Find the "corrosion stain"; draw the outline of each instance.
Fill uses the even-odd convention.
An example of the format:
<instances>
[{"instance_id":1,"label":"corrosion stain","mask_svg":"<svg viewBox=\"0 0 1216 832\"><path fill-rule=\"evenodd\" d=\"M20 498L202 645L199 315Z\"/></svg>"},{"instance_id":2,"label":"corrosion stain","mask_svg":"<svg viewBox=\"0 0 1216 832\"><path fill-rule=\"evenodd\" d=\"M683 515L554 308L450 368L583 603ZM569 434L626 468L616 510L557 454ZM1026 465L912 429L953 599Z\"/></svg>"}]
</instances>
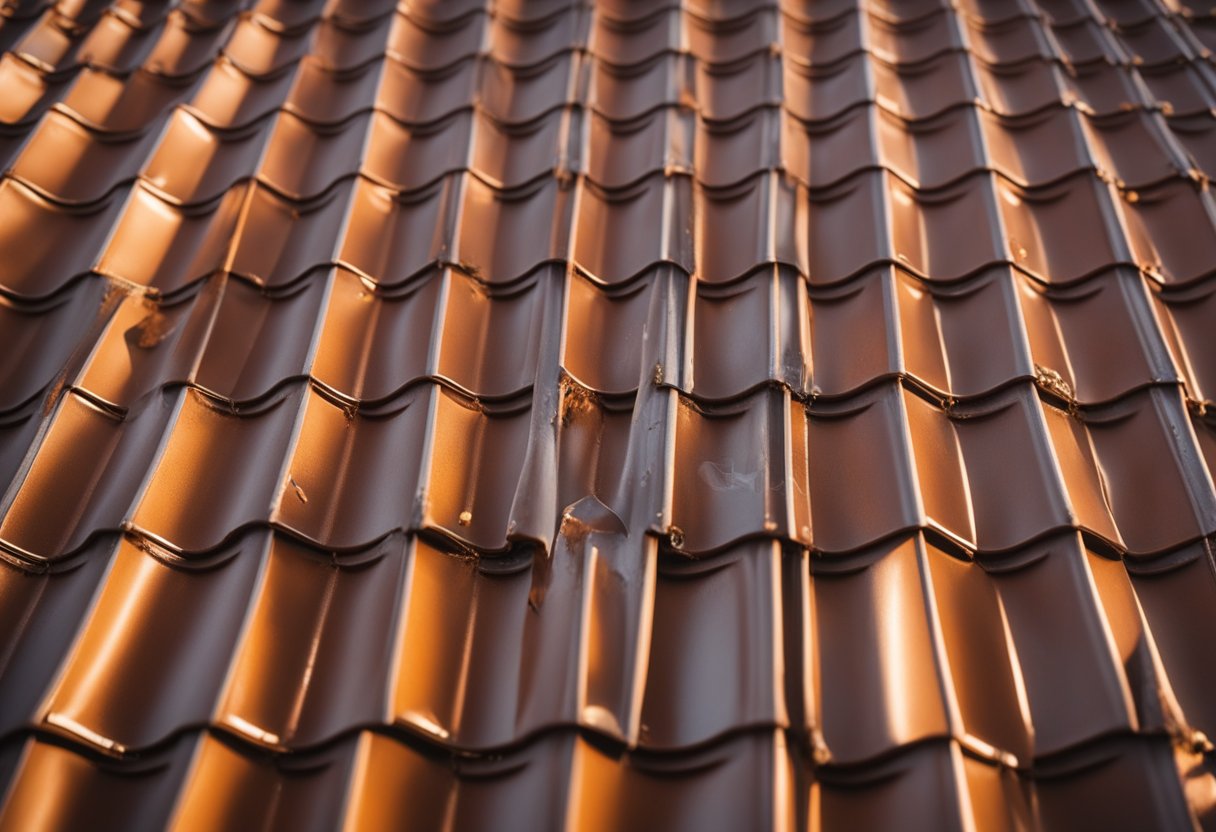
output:
<instances>
[{"instance_id":1,"label":"corrosion stain","mask_svg":"<svg viewBox=\"0 0 1216 832\"><path fill-rule=\"evenodd\" d=\"M1042 365L1035 364L1035 381L1043 389L1069 402L1073 401L1073 392L1071 387L1058 371Z\"/></svg>"},{"instance_id":2,"label":"corrosion stain","mask_svg":"<svg viewBox=\"0 0 1216 832\"><path fill-rule=\"evenodd\" d=\"M589 413L595 408L596 396L592 391L572 383L565 383L563 392L561 408L561 422L563 427L568 426L577 416Z\"/></svg>"},{"instance_id":3,"label":"corrosion stain","mask_svg":"<svg viewBox=\"0 0 1216 832\"><path fill-rule=\"evenodd\" d=\"M148 350L154 348L166 340L175 330L176 324L160 310L159 304L148 302L146 306L149 312L128 331L128 339L140 349Z\"/></svg>"}]
</instances>

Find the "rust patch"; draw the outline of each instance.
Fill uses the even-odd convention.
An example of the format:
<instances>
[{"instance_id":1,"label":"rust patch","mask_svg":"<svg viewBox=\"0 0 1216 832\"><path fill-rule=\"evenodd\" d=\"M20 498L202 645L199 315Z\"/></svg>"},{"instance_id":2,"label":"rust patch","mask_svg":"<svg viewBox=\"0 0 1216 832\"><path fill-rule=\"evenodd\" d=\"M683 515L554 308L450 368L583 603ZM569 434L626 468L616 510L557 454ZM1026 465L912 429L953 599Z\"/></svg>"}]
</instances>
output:
<instances>
[{"instance_id":1,"label":"rust patch","mask_svg":"<svg viewBox=\"0 0 1216 832\"><path fill-rule=\"evenodd\" d=\"M596 396L594 392L573 383L566 383L563 390L561 408L561 425L566 428L577 415L590 413L596 405Z\"/></svg>"},{"instance_id":2,"label":"rust patch","mask_svg":"<svg viewBox=\"0 0 1216 832\"><path fill-rule=\"evenodd\" d=\"M128 332L128 336L138 348L147 350L154 348L166 340L176 330L176 326L160 309L160 305L154 302L145 301L145 307L149 312L133 327Z\"/></svg>"},{"instance_id":3,"label":"rust patch","mask_svg":"<svg viewBox=\"0 0 1216 832\"><path fill-rule=\"evenodd\" d=\"M1042 365L1035 364L1035 380L1037 385L1048 392L1060 397L1069 402L1073 401L1073 392L1069 384L1058 371Z\"/></svg>"}]
</instances>

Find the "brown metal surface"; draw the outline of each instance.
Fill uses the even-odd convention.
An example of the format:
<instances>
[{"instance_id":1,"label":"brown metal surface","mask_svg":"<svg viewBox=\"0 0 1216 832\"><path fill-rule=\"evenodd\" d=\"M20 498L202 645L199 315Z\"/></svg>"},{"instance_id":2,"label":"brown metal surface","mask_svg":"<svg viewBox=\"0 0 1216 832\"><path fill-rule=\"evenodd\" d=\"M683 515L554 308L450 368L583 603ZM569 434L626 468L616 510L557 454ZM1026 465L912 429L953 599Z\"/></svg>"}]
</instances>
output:
<instances>
[{"instance_id":1,"label":"brown metal surface","mask_svg":"<svg viewBox=\"0 0 1216 832\"><path fill-rule=\"evenodd\" d=\"M1216 13L1193 0L687 0L681 1L283 0L16 0L0 7L0 821L0 829L922 829L929 830L1216 829L1216 419L1216 199Z\"/></svg>"}]
</instances>

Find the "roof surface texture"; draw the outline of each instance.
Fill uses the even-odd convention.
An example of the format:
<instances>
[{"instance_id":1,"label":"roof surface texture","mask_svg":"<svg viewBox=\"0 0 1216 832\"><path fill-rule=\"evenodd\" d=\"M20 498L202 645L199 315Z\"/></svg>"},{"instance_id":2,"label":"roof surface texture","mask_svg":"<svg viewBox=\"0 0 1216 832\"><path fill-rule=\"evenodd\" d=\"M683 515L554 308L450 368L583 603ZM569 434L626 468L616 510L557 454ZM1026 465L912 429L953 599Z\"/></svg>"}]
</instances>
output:
<instances>
[{"instance_id":1,"label":"roof surface texture","mask_svg":"<svg viewBox=\"0 0 1216 832\"><path fill-rule=\"evenodd\" d=\"M1216 209L1208 179L1216 173L1216 16L1188 0L821 2L416 2L365 0L158 3L9 0L0 15L0 634L0 829L1039 830L1216 828L1216 492Z\"/></svg>"}]
</instances>

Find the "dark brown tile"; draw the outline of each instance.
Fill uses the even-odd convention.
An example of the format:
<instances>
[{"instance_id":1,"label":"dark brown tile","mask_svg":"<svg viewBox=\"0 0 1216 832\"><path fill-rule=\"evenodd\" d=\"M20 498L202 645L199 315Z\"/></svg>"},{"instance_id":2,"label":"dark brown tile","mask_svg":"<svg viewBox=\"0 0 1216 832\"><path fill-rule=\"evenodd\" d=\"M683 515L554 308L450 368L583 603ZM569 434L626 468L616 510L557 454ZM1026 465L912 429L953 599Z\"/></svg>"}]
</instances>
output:
<instances>
[{"instance_id":1,"label":"dark brown tile","mask_svg":"<svg viewBox=\"0 0 1216 832\"><path fill-rule=\"evenodd\" d=\"M290 489L289 473L281 472L304 392L298 385L253 408L235 409L210 399L189 387L176 394L175 410L157 458L147 469L141 494L129 517L131 525L174 547L188 551L202 551L221 545L234 531L246 525L266 521L272 505Z\"/></svg>"},{"instance_id":2,"label":"dark brown tile","mask_svg":"<svg viewBox=\"0 0 1216 832\"><path fill-rule=\"evenodd\" d=\"M1023 189L1009 182L999 180L995 183L996 199L1006 237L1004 242L1009 260L1047 282L1061 285L1088 276L1099 270L1127 260L1129 252L1113 206L1119 197L1106 183L1087 173L1041 189ZM1087 240L1088 244L1080 248L1074 244L1078 237Z\"/></svg>"},{"instance_id":3,"label":"dark brown tile","mask_svg":"<svg viewBox=\"0 0 1216 832\"><path fill-rule=\"evenodd\" d=\"M143 170L143 177L148 184L179 205L193 205L211 202L228 192L236 182L253 176L272 136L273 120L261 120L242 130L222 133L213 129L189 111L179 110L173 114L160 138L156 151L148 160Z\"/></svg>"},{"instance_id":4,"label":"dark brown tile","mask_svg":"<svg viewBox=\"0 0 1216 832\"><path fill-rule=\"evenodd\" d=\"M473 830L501 828L525 830L561 824L574 787L568 783L573 765L577 738L568 734L553 735L505 758L472 758L455 765L449 759L428 755L389 737L367 733L359 738L359 752L346 809L347 821L355 827L405 826L432 827L448 817L462 828Z\"/></svg>"},{"instance_id":5,"label":"dark brown tile","mask_svg":"<svg viewBox=\"0 0 1216 832\"><path fill-rule=\"evenodd\" d=\"M756 393L737 404L704 411L687 402L681 402L676 423L672 524L682 531L676 547L690 553L717 549L744 536L768 535L807 540L809 531L796 528L791 505L795 486L786 472L789 395L770 389Z\"/></svg>"},{"instance_id":6,"label":"dark brown tile","mask_svg":"<svg viewBox=\"0 0 1216 832\"><path fill-rule=\"evenodd\" d=\"M1200 63L1187 62L1140 68L1139 77L1157 104L1169 114L1186 114L1209 113L1216 98L1207 79L1210 72Z\"/></svg>"},{"instance_id":7,"label":"dark brown tile","mask_svg":"<svg viewBox=\"0 0 1216 832\"><path fill-rule=\"evenodd\" d=\"M330 747L305 756L272 757L254 754L216 735L202 735L197 742L190 770L180 788L169 828L176 830L198 830L254 822L269 828L287 828L318 831L339 825L343 812L343 799L349 786L358 751L358 739L350 738Z\"/></svg>"},{"instance_id":8,"label":"dark brown tile","mask_svg":"<svg viewBox=\"0 0 1216 832\"><path fill-rule=\"evenodd\" d=\"M1047 531L1077 523L1111 537L1117 536L1105 511L1099 482L1082 428L1065 414L1040 404L1032 386L1017 386L993 402L986 402L954 423L966 468L979 548L987 550L1008 550L1036 537ZM1015 514L1008 511L1008 506L1015 502L1020 508Z\"/></svg>"},{"instance_id":9,"label":"dark brown tile","mask_svg":"<svg viewBox=\"0 0 1216 832\"><path fill-rule=\"evenodd\" d=\"M348 548L369 544L391 531L416 523L415 507L420 501L420 470L428 442L428 409L434 407L431 398L437 394L433 388L422 387L378 410L366 414L345 409L313 390L306 394L292 446L279 449L284 481L274 484L264 517L288 528L323 547Z\"/></svg>"},{"instance_id":10,"label":"dark brown tile","mask_svg":"<svg viewBox=\"0 0 1216 832\"><path fill-rule=\"evenodd\" d=\"M490 115L502 122L517 123L532 121L551 109L568 102L572 81L585 65L585 59L574 52L563 52L537 64L527 67L513 67L490 58L482 61L478 87L479 101Z\"/></svg>"},{"instance_id":11,"label":"dark brown tile","mask_svg":"<svg viewBox=\"0 0 1216 832\"><path fill-rule=\"evenodd\" d=\"M128 539L121 541L113 563L52 688L38 709L37 721L43 728L105 752L119 754L167 740L184 726L207 722L224 678L264 556L266 539L250 538L219 554L210 569L198 570L168 563Z\"/></svg>"},{"instance_id":12,"label":"dark brown tile","mask_svg":"<svg viewBox=\"0 0 1216 832\"><path fill-rule=\"evenodd\" d=\"M263 198L265 222L269 227L278 226L284 239L281 249L290 253L297 238L316 250L305 257L293 255L277 260L277 269L288 279L290 273L282 269L283 259L297 268L309 268L308 260L325 262L333 257L328 247L344 212L348 213L344 234L337 248L337 261L356 270L379 286L398 287L425 273L441 257L450 251L446 215L457 196L457 180L448 176L428 189L405 196L366 180L355 180L350 197L322 199L321 209L297 219L298 231L293 230L286 205L281 206L267 193ZM259 270L275 269L276 260L272 251ZM251 249L251 258L264 259ZM468 259L466 266L482 266ZM255 200L263 196L255 192Z\"/></svg>"},{"instance_id":13,"label":"dark brown tile","mask_svg":"<svg viewBox=\"0 0 1216 832\"><path fill-rule=\"evenodd\" d=\"M1178 175L1191 166L1176 150L1165 122L1159 115L1142 111L1132 111L1114 117L1101 119L1087 118L1082 120L1095 162L1103 170L1116 177L1122 185L1132 188L1142 188Z\"/></svg>"},{"instance_id":14,"label":"dark brown tile","mask_svg":"<svg viewBox=\"0 0 1216 832\"><path fill-rule=\"evenodd\" d=\"M971 48L978 59L989 65L1000 65L1023 64L1038 60L1047 61L1054 57L1051 36L1042 22L1029 15L1013 15L999 21L967 20L966 25L967 37Z\"/></svg>"},{"instance_id":15,"label":"dark brown tile","mask_svg":"<svg viewBox=\"0 0 1216 832\"><path fill-rule=\"evenodd\" d=\"M806 245L810 252L807 268L812 284L828 284L851 277L866 268L887 261L900 263L934 280L950 281L964 277L1006 258L999 235L1000 225L994 191L1006 186L985 175L972 176L941 192L925 193L884 172L876 171L847 180L836 188L811 194L808 209L809 232ZM973 231L960 240L956 230L961 223L970 226ZM854 242L849 246L833 246L828 242L845 236Z\"/></svg>"},{"instance_id":16,"label":"dark brown tile","mask_svg":"<svg viewBox=\"0 0 1216 832\"><path fill-rule=\"evenodd\" d=\"M0 701L4 715L0 720L0 731L7 735L30 724L42 697L47 692L85 617L90 603L113 558L116 542L112 536L97 540L62 568L49 572L37 573L7 562L0 567L0 615L4 623L3 649L6 660L0 675Z\"/></svg>"},{"instance_id":17,"label":"dark brown tile","mask_svg":"<svg viewBox=\"0 0 1216 832\"><path fill-rule=\"evenodd\" d=\"M805 388L809 373L810 344L806 339L807 305L804 280L791 269L757 271L746 280L720 290L701 283L693 308L692 372L687 391L699 399L726 399L738 396L766 382L781 383L800 394Z\"/></svg>"},{"instance_id":18,"label":"dark brown tile","mask_svg":"<svg viewBox=\"0 0 1216 832\"><path fill-rule=\"evenodd\" d=\"M1128 564L1132 586L1171 688L1189 724L1210 735L1216 725L1216 715L1206 691L1210 690L1212 664L1207 657L1212 645L1205 639L1194 639L1192 627L1202 624L1211 614L1210 598L1216 587L1207 545L1200 544L1187 548L1184 559L1173 558L1161 563L1148 562Z\"/></svg>"},{"instance_id":19,"label":"dark brown tile","mask_svg":"<svg viewBox=\"0 0 1216 832\"><path fill-rule=\"evenodd\" d=\"M257 78L273 76L300 59L308 51L310 38L308 30L276 31L263 17L239 17L223 49L223 55L244 74Z\"/></svg>"},{"instance_id":20,"label":"dark brown tile","mask_svg":"<svg viewBox=\"0 0 1216 832\"><path fill-rule=\"evenodd\" d=\"M11 496L0 521L0 537L6 544L39 559L56 558L80 548L98 530L118 530L140 488L170 414L172 402L155 395L137 416L124 422L73 392L60 395L48 423L28 450L33 456L10 485ZM63 476L65 469L74 472L74 477Z\"/></svg>"},{"instance_id":21,"label":"dark brown tile","mask_svg":"<svg viewBox=\"0 0 1216 832\"><path fill-rule=\"evenodd\" d=\"M482 281L493 283L505 283L522 277L541 264L567 255L565 241L569 233L567 215L571 191L555 178L540 179L521 190L503 193L476 178L467 177L462 185L464 190L451 258ZM583 205L578 217L592 223L596 215L591 205ZM602 272L593 267L596 262L576 254L574 258L599 277Z\"/></svg>"},{"instance_id":22,"label":"dark brown tile","mask_svg":"<svg viewBox=\"0 0 1216 832\"><path fill-rule=\"evenodd\" d=\"M321 327L312 360L311 373L317 381L353 399L377 400L389 397L410 382L425 376L430 372L430 343L442 281L435 276L398 292L380 292L353 273L339 269L332 273Z\"/></svg>"},{"instance_id":23,"label":"dark brown tile","mask_svg":"<svg viewBox=\"0 0 1216 832\"><path fill-rule=\"evenodd\" d=\"M249 742L273 748L296 748L316 745L345 733L350 726L380 722L386 709L386 685L393 658L393 624L401 601L402 581L407 565L400 536L345 562L277 537L271 543L245 626L232 655L232 665L216 708L214 721ZM284 642L282 633L311 634Z\"/></svg>"},{"instance_id":24,"label":"dark brown tile","mask_svg":"<svg viewBox=\"0 0 1216 832\"><path fill-rule=\"evenodd\" d=\"M687 224L691 209L691 183L685 178L669 178L655 174L625 191L607 192L590 185L579 188L571 244L573 261L598 280L607 283L619 283L636 276L647 267L662 261L674 262L692 271L688 248L692 234ZM629 239L632 243L627 247L612 245L612 240ZM532 247L538 254L545 251L543 244Z\"/></svg>"},{"instance_id":25,"label":"dark brown tile","mask_svg":"<svg viewBox=\"0 0 1216 832\"><path fill-rule=\"evenodd\" d=\"M1004 175L1021 185L1033 187L1054 182L1084 168L1098 166L1109 167L1102 158L1092 158L1086 142L1087 136L1092 135L1085 130L1094 123L1073 109L1053 107L1021 118L1007 118L980 111L979 120L991 166Z\"/></svg>"},{"instance_id":26,"label":"dark brown tile","mask_svg":"<svg viewBox=\"0 0 1216 832\"><path fill-rule=\"evenodd\" d=\"M1188 394L1197 400L1210 401L1216 399L1216 332L1210 324L1216 311L1216 282L1204 281L1186 291L1168 293L1152 292L1164 339L1169 344L1174 365L1181 373L1186 382Z\"/></svg>"},{"instance_id":27,"label":"dark brown tile","mask_svg":"<svg viewBox=\"0 0 1216 832\"><path fill-rule=\"evenodd\" d=\"M281 72L266 78L253 78L229 60L219 60L210 66L187 106L209 125L218 128L243 128L274 111L278 107L290 90L293 77L292 72Z\"/></svg>"},{"instance_id":28,"label":"dark brown tile","mask_svg":"<svg viewBox=\"0 0 1216 832\"><path fill-rule=\"evenodd\" d=\"M168 203L151 189L137 184L130 192L103 251L95 259L97 272L161 293L172 293L183 289L224 267L227 261L228 251L248 195L245 188L228 189L217 201L192 208L178 208Z\"/></svg>"},{"instance_id":29,"label":"dark brown tile","mask_svg":"<svg viewBox=\"0 0 1216 832\"><path fill-rule=\"evenodd\" d=\"M586 71L588 75L586 96L587 106L611 120L624 121L640 118L655 108L680 101L680 93L687 85L685 78L687 66L677 55L663 53L648 61L627 67L598 62L588 63ZM698 97L698 109L708 117L725 117L714 110L711 97ZM703 85L708 85L713 76L700 80Z\"/></svg>"},{"instance_id":30,"label":"dark brown tile","mask_svg":"<svg viewBox=\"0 0 1216 832\"><path fill-rule=\"evenodd\" d=\"M973 74L978 100L1001 116L1014 117L1030 114L1048 107L1057 106L1069 88L1063 70L1049 62L1032 60L1021 63L1005 65L989 65L978 61L972 63Z\"/></svg>"},{"instance_id":31,"label":"dark brown tile","mask_svg":"<svg viewBox=\"0 0 1216 832\"><path fill-rule=\"evenodd\" d=\"M1103 476L1104 496L1128 550L1139 553L1168 550L1199 536L1209 534L1216 523L1216 507L1209 474L1195 452L1197 443L1190 428L1181 396L1174 390L1155 387L1087 416L1085 421Z\"/></svg>"},{"instance_id":32,"label":"dark brown tile","mask_svg":"<svg viewBox=\"0 0 1216 832\"><path fill-rule=\"evenodd\" d=\"M1124 268L1103 273L1094 279L1075 286L1046 288L1027 279L1018 280L1018 298L1034 364L1059 375L1071 396L1084 403L1108 402L1138 387L1156 382L1174 382L1179 376L1166 351L1164 341L1153 321L1145 283L1137 272Z\"/></svg>"},{"instance_id":33,"label":"dark brown tile","mask_svg":"<svg viewBox=\"0 0 1216 832\"><path fill-rule=\"evenodd\" d=\"M650 656L641 718L643 744L656 747L689 747L743 726L787 724L783 692L777 682L783 655L780 584L782 549L776 541L743 545L718 557L702 561L660 559L655 590Z\"/></svg>"},{"instance_id":34,"label":"dark brown tile","mask_svg":"<svg viewBox=\"0 0 1216 832\"><path fill-rule=\"evenodd\" d=\"M1040 822L1046 830L1069 829L1080 823L1094 823L1100 826L1125 825L1129 827L1183 827L1192 825L1192 820L1175 771L1172 752L1167 740L1155 738L1124 738L1101 745L1052 776L1045 776L1036 783Z\"/></svg>"},{"instance_id":35,"label":"dark brown tile","mask_svg":"<svg viewBox=\"0 0 1216 832\"><path fill-rule=\"evenodd\" d=\"M591 389L606 393L631 392L652 375L653 367L644 366L643 330L652 309L666 298L667 281L661 277L639 280L621 287L603 287L575 273L567 280L566 337L562 359L562 367L579 382ZM676 298L683 300L688 290L687 281L677 281ZM671 275L670 270L661 270L659 275Z\"/></svg>"},{"instance_id":36,"label":"dark brown tile","mask_svg":"<svg viewBox=\"0 0 1216 832\"><path fill-rule=\"evenodd\" d=\"M341 179L354 176L359 170L372 119L370 115L355 116L349 121L335 127L321 128L307 123L289 113L281 113L277 118L260 161L258 179L288 199L303 201L317 197L329 190Z\"/></svg>"},{"instance_id":37,"label":"dark brown tile","mask_svg":"<svg viewBox=\"0 0 1216 832\"><path fill-rule=\"evenodd\" d=\"M43 739L29 737L11 752L19 755L0 814L0 824L17 827L44 824L66 828L85 826L100 828L164 828L171 815L180 785L190 767L194 744L188 741L179 742L166 753L132 764L119 763L86 755L75 747L65 747Z\"/></svg>"},{"instance_id":38,"label":"dark brown tile","mask_svg":"<svg viewBox=\"0 0 1216 832\"><path fill-rule=\"evenodd\" d=\"M1212 133L1216 126L1216 120L1205 115L1166 118L1165 123L1168 129L1167 135L1173 138L1181 146L1184 164L1203 172L1210 179L1216 171L1216 151L1213 150Z\"/></svg>"},{"instance_id":39,"label":"dark brown tile","mask_svg":"<svg viewBox=\"0 0 1216 832\"><path fill-rule=\"evenodd\" d=\"M699 278L709 283L728 282L747 274L757 267L777 260L777 239L788 239L795 217L795 190L787 185L783 186L777 175L759 175L726 189L698 188L694 196L692 213L697 218L692 234L696 242L696 272ZM677 181L676 200L680 192Z\"/></svg>"},{"instance_id":40,"label":"dark brown tile","mask_svg":"<svg viewBox=\"0 0 1216 832\"><path fill-rule=\"evenodd\" d=\"M776 732L750 732L702 752L673 760L635 755L619 758L596 750L588 743L580 741L575 750L574 769L579 775L571 781L571 824L581 828L600 830L641 827L649 823L672 830L727 829L754 823L766 829L792 823L793 810L787 784L792 780L792 750L787 747L784 736Z\"/></svg>"},{"instance_id":41,"label":"dark brown tile","mask_svg":"<svg viewBox=\"0 0 1216 832\"><path fill-rule=\"evenodd\" d=\"M86 68L79 72L63 98L62 107L84 123L103 133L116 134L131 134L149 131L155 133L169 117L170 110L183 104L192 91L190 80L166 79L150 73L138 72L126 78L112 76L104 72Z\"/></svg>"},{"instance_id":42,"label":"dark brown tile","mask_svg":"<svg viewBox=\"0 0 1216 832\"><path fill-rule=\"evenodd\" d=\"M715 20L708 16L699 14L686 14L683 22L689 52L701 62L709 64L723 64L738 61L752 54L767 50L772 42L776 40L783 21L778 7L761 5L757 8L746 9L740 14Z\"/></svg>"},{"instance_id":43,"label":"dark brown tile","mask_svg":"<svg viewBox=\"0 0 1216 832\"><path fill-rule=\"evenodd\" d=\"M74 279L88 273L97 258L123 205L122 199L114 198L86 208L67 208L53 204L30 189L11 179L4 179L0 184L0 214L6 218L0 226L0 251L4 251L6 261L0 284L8 293L25 298L44 298L62 289Z\"/></svg>"},{"instance_id":44,"label":"dark brown tile","mask_svg":"<svg viewBox=\"0 0 1216 832\"><path fill-rule=\"evenodd\" d=\"M491 17L482 13L469 14L448 22L437 24L399 12L393 16L386 46L388 54L406 64L409 68L428 72L445 68L463 58L477 54L482 47L487 26L491 25Z\"/></svg>"},{"instance_id":45,"label":"dark brown tile","mask_svg":"<svg viewBox=\"0 0 1216 832\"><path fill-rule=\"evenodd\" d=\"M98 326L108 304L104 298L104 281L94 279L83 282L67 292L34 306L0 300L0 391L0 412L6 412L28 402L42 391L62 372L72 359L89 346L89 337Z\"/></svg>"},{"instance_id":46,"label":"dark brown tile","mask_svg":"<svg viewBox=\"0 0 1216 832\"><path fill-rule=\"evenodd\" d=\"M511 293L489 294L483 285L453 269L445 272L444 303L439 324L441 330L432 341L438 348L438 359L434 373L479 396L499 397L519 393L530 388L535 383L546 296L558 292L558 270L546 269L535 273L534 279L514 288Z\"/></svg>"},{"instance_id":47,"label":"dark brown tile","mask_svg":"<svg viewBox=\"0 0 1216 832\"><path fill-rule=\"evenodd\" d=\"M900 745L931 737L950 735L951 717L942 686L943 669L935 653L934 637L924 599L923 551L913 539L885 546L871 554L867 568L838 573L812 565L809 627L813 627L813 676L811 728L824 746L820 753L835 763L850 764L875 758ZM887 612L897 607L902 611L898 621ZM831 633L850 633L849 639L833 638Z\"/></svg>"},{"instance_id":48,"label":"dark brown tile","mask_svg":"<svg viewBox=\"0 0 1216 832\"><path fill-rule=\"evenodd\" d=\"M110 192L134 179L152 144L153 136L140 136L130 140L116 140L88 129L64 113L53 110L45 116L10 170L11 175L30 185L57 202L70 203L93 203L106 197Z\"/></svg>"},{"instance_id":49,"label":"dark brown tile","mask_svg":"<svg viewBox=\"0 0 1216 832\"><path fill-rule=\"evenodd\" d=\"M1124 64L1131 58L1121 47L1118 41L1098 20L1090 16L1051 27L1052 46L1059 59L1067 64L1078 65L1093 63Z\"/></svg>"},{"instance_id":50,"label":"dark brown tile","mask_svg":"<svg viewBox=\"0 0 1216 832\"><path fill-rule=\"evenodd\" d=\"M1127 194L1122 206L1132 254L1141 267L1152 272L1154 277L1167 283L1186 283L1211 273L1213 258L1216 254L1216 207L1207 188L1191 181L1178 179Z\"/></svg>"},{"instance_id":51,"label":"dark brown tile","mask_svg":"<svg viewBox=\"0 0 1216 832\"><path fill-rule=\"evenodd\" d=\"M461 111L442 121L424 128L408 127L387 117L377 115L366 130L366 154L361 164L367 174L381 184L403 191L417 189L434 182L445 174L463 169L469 165L475 129L490 124L487 119L476 119L472 111ZM342 156L348 165L359 160L360 153L357 148L354 153L347 151ZM283 166L289 169L292 165L289 143L284 149ZM496 142L488 136L486 141L500 152L506 141Z\"/></svg>"},{"instance_id":52,"label":"dark brown tile","mask_svg":"<svg viewBox=\"0 0 1216 832\"><path fill-rule=\"evenodd\" d=\"M956 744L943 742L922 745L873 767L858 771L826 774L811 786L809 814L812 822L825 828L922 829L956 829L978 822L991 829L1024 829L1033 819L1031 798L1013 773L965 756ZM919 810L911 817L905 808L914 802Z\"/></svg>"},{"instance_id":53,"label":"dark brown tile","mask_svg":"<svg viewBox=\"0 0 1216 832\"><path fill-rule=\"evenodd\" d=\"M917 524L919 511L909 468L906 433L898 393L885 386L850 400L847 404L809 412L805 420L808 492L815 548L827 551L850 551ZM850 488L842 488L837 483L850 483ZM794 429L801 427L794 419Z\"/></svg>"},{"instance_id":54,"label":"dark brown tile","mask_svg":"<svg viewBox=\"0 0 1216 832\"><path fill-rule=\"evenodd\" d=\"M509 518L523 467L530 412L512 404L497 412L480 409L474 404L436 387L433 409L433 430L427 450L418 501L422 517L414 520L423 528L433 528L480 549L497 550L506 548Z\"/></svg>"},{"instance_id":55,"label":"dark brown tile","mask_svg":"<svg viewBox=\"0 0 1216 832\"><path fill-rule=\"evenodd\" d=\"M372 62L347 72L337 73L314 56L303 57L294 75L292 85L283 104L284 108L310 123L332 125L347 121L358 113L372 109L377 103L377 92L385 82L392 61L386 58Z\"/></svg>"},{"instance_id":56,"label":"dark brown tile","mask_svg":"<svg viewBox=\"0 0 1216 832\"><path fill-rule=\"evenodd\" d=\"M1134 603L1129 606L1131 588L1122 566L1086 551L1077 535L1057 537L1029 549L1007 564L993 563L994 578L1019 660L1034 736L1036 755L1046 755L1081 746L1104 734L1138 729L1149 730L1162 723L1162 683L1153 670L1150 648L1143 643L1146 633ZM1073 601L1044 605L1044 592L1070 596Z\"/></svg>"},{"instance_id":57,"label":"dark brown tile","mask_svg":"<svg viewBox=\"0 0 1216 832\"><path fill-rule=\"evenodd\" d=\"M1168 18L1150 15L1137 22L1117 26L1114 30L1116 37L1135 63L1151 65L1184 61L1195 56Z\"/></svg>"}]
</instances>

